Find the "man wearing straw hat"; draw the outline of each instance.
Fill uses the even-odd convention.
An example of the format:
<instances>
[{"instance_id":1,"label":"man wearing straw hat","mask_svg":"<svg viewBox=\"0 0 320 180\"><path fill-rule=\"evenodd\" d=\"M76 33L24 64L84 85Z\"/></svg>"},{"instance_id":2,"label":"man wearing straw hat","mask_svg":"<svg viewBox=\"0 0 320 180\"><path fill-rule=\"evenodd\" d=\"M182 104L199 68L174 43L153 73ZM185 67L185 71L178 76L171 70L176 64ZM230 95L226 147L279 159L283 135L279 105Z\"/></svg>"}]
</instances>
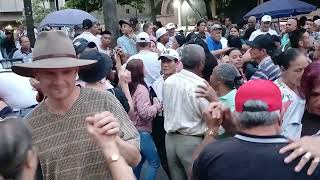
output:
<instances>
[{"instance_id":1,"label":"man wearing straw hat","mask_svg":"<svg viewBox=\"0 0 320 180\"><path fill-rule=\"evenodd\" d=\"M50 31L40 33L37 39L33 53L33 62L29 63L13 65L12 71L23 76L36 78L39 82L39 87L45 96L44 100L29 114L27 115L26 120L32 132L34 144L38 149L40 162L43 174L46 180L57 179L61 180L66 179L112 179L111 175L105 163L102 150L91 141L86 131L86 123L90 123L94 122L94 126L108 129L107 135L112 136L116 139L116 144L120 150L119 154L114 154L107 159L107 166L117 162L120 158L124 158L130 166L134 166L138 164L140 160L139 145L139 136L137 131L119 102L114 96L106 92L98 92L92 89L82 88L75 85L77 75L79 68L91 68L87 66L96 62L92 60L82 60L76 59L76 54L71 41L62 31ZM96 120L92 122L92 118Z\"/></svg>"}]
</instances>

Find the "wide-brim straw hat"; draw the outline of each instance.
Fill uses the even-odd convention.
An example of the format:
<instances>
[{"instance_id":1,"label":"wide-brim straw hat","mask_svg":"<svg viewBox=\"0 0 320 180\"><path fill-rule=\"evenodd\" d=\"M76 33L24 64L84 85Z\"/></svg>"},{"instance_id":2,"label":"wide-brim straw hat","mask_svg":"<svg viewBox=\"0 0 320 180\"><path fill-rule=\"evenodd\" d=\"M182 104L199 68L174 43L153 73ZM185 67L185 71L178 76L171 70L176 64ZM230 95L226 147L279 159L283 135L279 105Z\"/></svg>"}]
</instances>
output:
<instances>
[{"instance_id":1,"label":"wide-brim straw hat","mask_svg":"<svg viewBox=\"0 0 320 180\"><path fill-rule=\"evenodd\" d=\"M11 67L13 72L19 75L27 77L33 77L33 73L35 69L48 69L61 68L84 67L90 65L97 62L94 60L85 60L81 59L81 60L77 59L76 53L71 39L62 31L44 31L39 34L37 39L35 45L33 52L33 61L30 63L26 63L16 64Z\"/></svg>"}]
</instances>

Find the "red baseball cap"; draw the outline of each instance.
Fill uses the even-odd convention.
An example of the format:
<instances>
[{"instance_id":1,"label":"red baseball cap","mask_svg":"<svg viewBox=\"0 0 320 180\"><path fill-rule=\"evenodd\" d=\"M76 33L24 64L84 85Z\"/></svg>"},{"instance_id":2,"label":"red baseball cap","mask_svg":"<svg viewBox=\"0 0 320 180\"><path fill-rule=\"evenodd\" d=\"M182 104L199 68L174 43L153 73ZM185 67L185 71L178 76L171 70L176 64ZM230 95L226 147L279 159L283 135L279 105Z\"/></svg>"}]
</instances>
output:
<instances>
[{"instance_id":1,"label":"red baseball cap","mask_svg":"<svg viewBox=\"0 0 320 180\"><path fill-rule=\"evenodd\" d=\"M266 80L250 80L250 81L241 86L237 91L235 99L236 112L243 112L243 107L245 103L249 100L258 100L262 101L268 105L268 111L270 112L283 109L282 108L282 98L280 90L272 81Z\"/></svg>"}]
</instances>

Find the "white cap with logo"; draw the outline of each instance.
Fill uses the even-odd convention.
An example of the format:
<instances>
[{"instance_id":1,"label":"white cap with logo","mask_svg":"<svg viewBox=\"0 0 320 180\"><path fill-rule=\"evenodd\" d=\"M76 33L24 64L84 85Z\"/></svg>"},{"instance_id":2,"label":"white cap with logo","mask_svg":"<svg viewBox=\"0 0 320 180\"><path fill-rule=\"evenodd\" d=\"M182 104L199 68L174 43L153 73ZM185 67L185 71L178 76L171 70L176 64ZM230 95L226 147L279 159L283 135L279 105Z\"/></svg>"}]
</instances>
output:
<instances>
[{"instance_id":1,"label":"white cap with logo","mask_svg":"<svg viewBox=\"0 0 320 180\"><path fill-rule=\"evenodd\" d=\"M176 50L172 49L168 48L170 49L165 49L161 54L159 58L159 60L160 60L165 57L166 58L170 59L171 60L178 60L180 59L179 56L178 52Z\"/></svg>"},{"instance_id":2,"label":"white cap with logo","mask_svg":"<svg viewBox=\"0 0 320 180\"><path fill-rule=\"evenodd\" d=\"M267 15L264 15L261 19L262 22L271 22L272 20L271 16Z\"/></svg>"}]
</instances>

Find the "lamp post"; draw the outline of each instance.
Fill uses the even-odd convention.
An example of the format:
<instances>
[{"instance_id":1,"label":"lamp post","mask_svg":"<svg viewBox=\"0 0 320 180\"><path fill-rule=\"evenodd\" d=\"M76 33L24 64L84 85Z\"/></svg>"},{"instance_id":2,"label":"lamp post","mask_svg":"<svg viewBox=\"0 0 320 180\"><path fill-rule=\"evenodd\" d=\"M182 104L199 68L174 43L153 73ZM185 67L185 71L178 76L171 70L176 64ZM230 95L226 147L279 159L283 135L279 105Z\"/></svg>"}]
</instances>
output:
<instances>
[{"instance_id":1,"label":"lamp post","mask_svg":"<svg viewBox=\"0 0 320 180\"><path fill-rule=\"evenodd\" d=\"M178 9L178 27L181 27L182 23L181 22L181 5L180 0L176 0L173 2L173 6Z\"/></svg>"}]
</instances>

